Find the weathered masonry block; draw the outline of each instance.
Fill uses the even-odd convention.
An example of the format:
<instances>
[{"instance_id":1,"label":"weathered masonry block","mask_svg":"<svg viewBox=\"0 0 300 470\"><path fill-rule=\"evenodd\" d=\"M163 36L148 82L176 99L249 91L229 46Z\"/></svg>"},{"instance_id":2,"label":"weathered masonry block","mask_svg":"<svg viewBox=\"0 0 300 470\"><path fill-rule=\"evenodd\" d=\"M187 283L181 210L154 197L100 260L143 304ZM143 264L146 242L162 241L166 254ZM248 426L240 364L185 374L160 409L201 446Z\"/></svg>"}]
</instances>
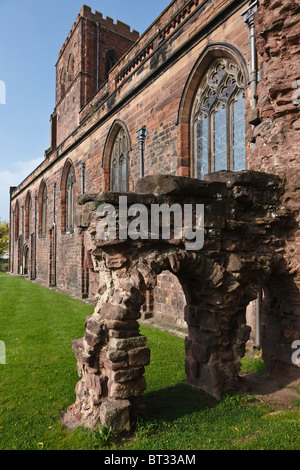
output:
<instances>
[{"instance_id":1,"label":"weathered masonry block","mask_svg":"<svg viewBox=\"0 0 300 470\"><path fill-rule=\"evenodd\" d=\"M97 225L103 216L96 208L107 202L118 208L120 193L102 193L95 195L82 195L79 200L82 208L77 215L77 223L89 240L94 267L99 273L100 282L94 314L86 319L84 337L73 342L73 349L78 362L79 381L76 388L76 402L66 411L65 422L70 426L83 425L93 428L100 422L117 433L130 430L133 421L144 409L142 394L146 388L144 372L151 359L146 337L139 334L139 320L147 292L155 288L158 274L168 270L179 279L186 297L185 318L189 330L185 343L186 353L186 382L193 387L203 390L219 399L223 391L240 389L239 370L251 329L246 324L246 307L256 297L259 290L263 289L265 294L263 326L263 354L269 373L275 373L279 363L281 373L300 372L291 361L291 341L299 338L300 325L299 296L285 262L284 241L292 237L295 224L293 211L283 202L284 185L279 176L247 171L239 173L222 172L213 174L208 181L165 175L149 176L139 182L136 193L127 193L128 205L139 203L147 207L150 213L152 204L203 204L205 209L205 240L202 250L187 250L184 241L173 238L153 240L150 233L148 239L106 240L98 238Z\"/></svg>"}]
</instances>

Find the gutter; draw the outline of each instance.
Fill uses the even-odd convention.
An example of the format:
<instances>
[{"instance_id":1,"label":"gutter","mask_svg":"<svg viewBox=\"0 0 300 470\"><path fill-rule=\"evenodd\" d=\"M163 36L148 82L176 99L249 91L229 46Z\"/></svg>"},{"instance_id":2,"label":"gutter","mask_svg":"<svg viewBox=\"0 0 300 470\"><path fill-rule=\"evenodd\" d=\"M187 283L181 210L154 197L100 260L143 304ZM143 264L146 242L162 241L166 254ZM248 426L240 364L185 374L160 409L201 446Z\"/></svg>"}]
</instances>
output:
<instances>
[{"instance_id":1,"label":"gutter","mask_svg":"<svg viewBox=\"0 0 300 470\"><path fill-rule=\"evenodd\" d=\"M140 157L140 178L143 178L144 176L144 156L145 140L148 133L147 134L147 130L145 126L142 127L142 128L137 131L137 137L139 141Z\"/></svg>"},{"instance_id":2,"label":"gutter","mask_svg":"<svg viewBox=\"0 0 300 470\"><path fill-rule=\"evenodd\" d=\"M97 49L96 47L97 53L97 93L99 89L99 60L100 44L99 45L100 37L100 25L101 24L97 23Z\"/></svg>"},{"instance_id":3,"label":"gutter","mask_svg":"<svg viewBox=\"0 0 300 470\"><path fill-rule=\"evenodd\" d=\"M259 5L259 1L257 0L250 4L250 5L242 14L244 21L244 26L248 25L250 29L250 40L251 62L251 101L252 109L256 109L257 101L256 97L258 79L257 62L257 54L255 38L255 32L254 15L257 10Z\"/></svg>"}]
</instances>

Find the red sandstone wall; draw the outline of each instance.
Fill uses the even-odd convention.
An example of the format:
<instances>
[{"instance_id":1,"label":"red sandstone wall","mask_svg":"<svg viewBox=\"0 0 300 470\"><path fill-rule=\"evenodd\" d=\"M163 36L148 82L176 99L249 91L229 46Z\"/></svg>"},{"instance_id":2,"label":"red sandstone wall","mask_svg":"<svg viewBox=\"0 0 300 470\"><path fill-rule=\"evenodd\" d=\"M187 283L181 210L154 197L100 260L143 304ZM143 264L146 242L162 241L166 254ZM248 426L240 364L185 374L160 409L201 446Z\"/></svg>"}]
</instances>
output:
<instances>
[{"instance_id":1,"label":"red sandstone wall","mask_svg":"<svg viewBox=\"0 0 300 470\"><path fill-rule=\"evenodd\" d=\"M218 14L231 3L218 0L207 2L200 11L195 9L201 4L176 0L152 28L148 31L111 72L109 81L80 113L80 126L68 137L73 122L71 116L78 111L78 101L77 85L73 85L67 95L70 108L62 103L58 105L57 111L60 116L58 143L67 138L28 179L22 183L14 193L12 200L12 210L18 200L21 208L25 201L28 188L33 196L37 194L42 177L47 181L48 193L48 229L52 228L52 183L56 181L57 187L56 207L57 227L57 286L82 293L82 270L81 235L76 227L73 234L65 234L61 232L60 202L61 198L60 189L63 166L67 158L71 159L75 166L76 180L76 195L80 194L80 162L86 162L86 191L91 193L109 189L108 162L109 155L104 154L105 145L110 129L116 119L121 120L126 126L130 135L132 147L130 154L130 189L133 190L140 176L138 143L135 132L145 124L148 130L145 151L145 174L165 173L189 175L189 160L186 154L189 144L189 136L178 125L178 113L180 101L188 78L201 53L208 44L222 42L232 44L244 55L248 63L250 59L249 30L243 23L241 12L246 8L244 4L227 19L219 17L220 24L216 23ZM49 233L46 240L37 239L37 278L47 284L49 279ZM76 28L64 46L59 62L64 60L80 38L75 35L81 30ZM96 284L94 275L90 269L90 293L94 293ZM202 33L191 47L191 38L209 25L210 29ZM123 77L122 73L135 57L139 59ZM191 4L190 13L181 10L186 3ZM157 32L157 23L161 27L162 37ZM183 12L184 17L177 18L176 12ZM62 112L70 109L67 118ZM16 273L16 242L14 268ZM247 108L251 105L247 93ZM251 145L248 143L248 156L251 152ZM153 44L153 49L148 49L149 42ZM168 63L168 68L164 70L164 63ZM94 130L88 133L93 125ZM168 305L165 299L162 303ZM78 70L79 65L74 66Z\"/></svg>"},{"instance_id":2,"label":"red sandstone wall","mask_svg":"<svg viewBox=\"0 0 300 470\"><path fill-rule=\"evenodd\" d=\"M260 117L260 122L254 129L255 149L251 158L251 168L278 174L287 179L285 200L298 215L298 221L300 221L299 213L300 209L300 189L299 185L300 173L300 154L299 150L300 130L300 46L299 38L300 5L298 0L285 0L284 2L276 0L264 0L255 16L257 47L263 59L263 77L258 86L258 113ZM298 288L300 280L300 230L295 231L295 238L287 244L285 251L290 272L296 276Z\"/></svg>"},{"instance_id":3,"label":"red sandstone wall","mask_svg":"<svg viewBox=\"0 0 300 470\"><path fill-rule=\"evenodd\" d=\"M285 0L284 2L276 0L266 0L260 2L260 7L255 17L257 48L263 59L263 77L258 86L258 108L261 122L254 130L254 136L256 141L255 148L251 160L251 166L256 169L275 173L284 172L290 172L300 168L299 140L300 122L299 90L300 86L297 82L300 78L300 49L299 36L300 6L298 0Z\"/></svg>"},{"instance_id":4,"label":"red sandstone wall","mask_svg":"<svg viewBox=\"0 0 300 470\"><path fill-rule=\"evenodd\" d=\"M274 292L275 303L270 311L267 304L262 317L262 337L264 351L273 350L280 333L274 322L273 313L280 312L282 323L284 327L282 342L286 345L286 352L282 349L282 357L286 357L286 363L289 358L293 341L298 339L300 327L300 232L299 228L300 216L300 154L299 150L300 128L300 46L299 38L300 5L298 0L260 0L260 7L255 16L256 40L258 51L262 57L262 65L263 75L257 89L258 99L256 112L260 120L253 130L253 136L255 140L255 149L251 158L251 168L262 171L278 174L286 180L286 191L284 197L284 201L295 213L297 223L292 237L284 239L280 248L276 251L285 258L285 264L279 274L279 280ZM280 289L290 292L288 302L280 303L276 298ZM281 365L277 363L279 371ZM268 341L264 340L268 335Z\"/></svg>"},{"instance_id":5,"label":"red sandstone wall","mask_svg":"<svg viewBox=\"0 0 300 470\"><path fill-rule=\"evenodd\" d=\"M153 317L160 322L173 326L186 328L186 323L184 317L184 311L186 304L186 299L181 285L177 277L167 270L158 276L157 285L153 292Z\"/></svg>"}]
</instances>

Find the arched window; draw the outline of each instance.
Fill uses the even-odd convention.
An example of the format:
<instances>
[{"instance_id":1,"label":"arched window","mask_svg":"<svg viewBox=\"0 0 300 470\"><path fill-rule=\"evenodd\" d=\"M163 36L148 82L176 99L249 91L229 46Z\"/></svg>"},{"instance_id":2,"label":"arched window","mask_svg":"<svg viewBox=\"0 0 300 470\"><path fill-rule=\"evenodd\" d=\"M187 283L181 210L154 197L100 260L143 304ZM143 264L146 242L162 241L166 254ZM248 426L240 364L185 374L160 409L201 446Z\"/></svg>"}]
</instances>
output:
<instances>
[{"instance_id":1,"label":"arched window","mask_svg":"<svg viewBox=\"0 0 300 470\"><path fill-rule=\"evenodd\" d=\"M47 226L47 189L46 184L43 180L40 186L38 202L39 210L39 235L42 236L46 236Z\"/></svg>"},{"instance_id":2,"label":"arched window","mask_svg":"<svg viewBox=\"0 0 300 470\"><path fill-rule=\"evenodd\" d=\"M241 70L233 61L225 59L218 59L212 64L201 83L195 98L191 116L193 163L193 176L202 180L205 174L222 170L240 171L245 169L246 165L245 154L245 102L244 93L245 87L244 78Z\"/></svg>"},{"instance_id":3,"label":"arched window","mask_svg":"<svg viewBox=\"0 0 300 470\"><path fill-rule=\"evenodd\" d=\"M75 198L75 185L76 181L75 176L75 169L73 164L71 160L67 159L64 166L62 174L61 185L61 228L62 232L72 232L74 227Z\"/></svg>"},{"instance_id":4,"label":"arched window","mask_svg":"<svg viewBox=\"0 0 300 470\"><path fill-rule=\"evenodd\" d=\"M20 217L19 204L17 200L15 207L14 218L14 239L17 240L19 236L19 223Z\"/></svg>"},{"instance_id":5,"label":"arched window","mask_svg":"<svg viewBox=\"0 0 300 470\"><path fill-rule=\"evenodd\" d=\"M74 79L74 58L73 54L70 54L68 62L68 71L67 69L68 77L68 85L69 87L72 83Z\"/></svg>"},{"instance_id":6,"label":"arched window","mask_svg":"<svg viewBox=\"0 0 300 470\"><path fill-rule=\"evenodd\" d=\"M66 71L64 67L61 72L60 79L60 87L61 97L62 99L65 94L66 88Z\"/></svg>"},{"instance_id":7,"label":"arched window","mask_svg":"<svg viewBox=\"0 0 300 470\"><path fill-rule=\"evenodd\" d=\"M116 63L116 60L113 52L111 51L109 51L106 55L106 78L108 78L109 73L112 68L113 68Z\"/></svg>"},{"instance_id":8,"label":"arched window","mask_svg":"<svg viewBox=\"0 0 300 470\"><path fill-rule=\"evenodd\" d=\"M128 192L128 140L125 131L122 127L118 133L115 139L112 152L111 159L111 190L115 192Z\"/></svg>"},{"instance_id":9,"label":"arched window","mask_svg":"<svg viewBox=\"0 0 300 470\"><path fill-rule=\"evenodd\" d=\"M74 169L71 165L67 176L66 187L66 230L69 230L74 228L74 221L75 199L75 178Z\"/></svg>"},{"instance_id":10,"label":"arched window","mask_svg":"<svg viewBox=\"0 0 300 470\"><path fill-rule=\"evenodd\" d=\"M25 204L25 239L28 239L30 235L31 223L32 204L30 192L28 192L26 197Z\"/></svg>"}]
</instances>

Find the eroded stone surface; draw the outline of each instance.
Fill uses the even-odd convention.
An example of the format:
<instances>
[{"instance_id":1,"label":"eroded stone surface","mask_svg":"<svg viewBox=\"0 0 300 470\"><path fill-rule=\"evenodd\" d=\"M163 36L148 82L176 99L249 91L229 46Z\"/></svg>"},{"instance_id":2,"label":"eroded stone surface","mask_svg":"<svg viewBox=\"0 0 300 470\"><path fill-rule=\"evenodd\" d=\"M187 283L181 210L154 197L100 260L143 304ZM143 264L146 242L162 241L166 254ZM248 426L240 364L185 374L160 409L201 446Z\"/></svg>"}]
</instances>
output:
<instances>
[{"instance_id":1,"label":"eroded stone surface","mask_svg":"<svg viewBox=\"0 0 300 470\"><path fill-rule=\"evenodd\" d=\"M219 398L224 390L239 388L240 360L244 353L251 329L246 325L246 306L255 299L260 288L267 286L269 292L277 291L272 303L266 304L264 315L272 318L273 328L265 334L265 361L271 373L279 360L282 368L291 368L290 341L299 335L299 312L294 310L281 316L291 308L292 279L279 270L285 258L278 253L289 233L293 234L294 213L283 201L284 185L278 176L252 172L233 173L223 172L213 175L214 181L201 182L178 177L149 177L140 183L142 201L147 201L145 190L153 191L147 200L159 203L205 204L205 242L202 250L187 251L183 240L149 240L104 241L97 238L98 211L90 212L88 231L93 248L92 255L100 275L99 292L94 314L86 319L84 338L74 341L73 347L78 363L78 372L81 379L76 388L76 401L67 414L68 420L91 427L97 422L107 426L109 419L104 412L113 403L129 401L131 420L144 409L141 398L146 386L143 374L150 361L150 352L146 338L139 333L138 322L147 291L155 288L158 274L166 270L177 276L186 296L185 319L188 326L188 336L186 340L186 371L188 384ZM119 429L128 430L127 417ZM290 331L298 332L295 337ZM135 193L135 203L139 196Z\"/></svg>"},{"instance_id":2,"label":"eroded stone surface","mask_svg":"<svg viewBox=\"0 0 300 470\"><path fill-rule=\"evenodd\" d=\"M100 421L102 425L109 429L110 427L114 434L119 434L125 431L130 431L131 427L130 415L130 411L131 405L129 401L125 400L109 400L104 402L101 406L100 413Z\"/></svg>"}]
</instances>

